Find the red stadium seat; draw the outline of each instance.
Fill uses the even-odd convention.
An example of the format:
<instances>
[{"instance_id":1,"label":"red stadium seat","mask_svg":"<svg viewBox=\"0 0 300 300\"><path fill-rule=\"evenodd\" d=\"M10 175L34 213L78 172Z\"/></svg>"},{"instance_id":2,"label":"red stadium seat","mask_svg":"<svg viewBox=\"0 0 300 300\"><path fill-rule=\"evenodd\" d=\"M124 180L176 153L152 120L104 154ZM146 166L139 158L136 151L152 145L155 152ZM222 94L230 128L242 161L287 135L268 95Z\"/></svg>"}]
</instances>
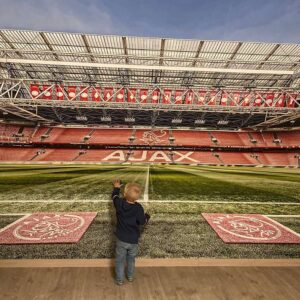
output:
<instances>
[{"instance_id":1,"label":"red stadium seat","mask_svg":"<svg viewBox=\"0 0 300 300\"><path fill-rule=\"evenodd\" d=\"M285 149L299 147L300 143L300 131L265 131L261 132L249 131L215 131L152 129L132 129L126 128L122 129L53 127L33 127L5 124L1 124L0 129L0 140L3 144L1 148L1 161L75 161L123 162L134 162L171 163L190 164L245 165L298 166L297 150L290 150L286 152ZM129 151L132 155L128 156L129 149L118 149L118 146L129 146L142 147L156 147L157 151L141 148ZM158 146L179 147L193 147L193 151L171 149L167 150L160 150ZM103 147L113 145L117 150L89 149L87 147ZM18 147L19 148L7 147L10 143L26 145L26 148ZM65 149L67 144L73 144L72 148ZM59 143L61 148L52 148L52 144L58 147ZM79 148L76 144L87 145ZM282 152L274 152L275 148ZM228 147L233 148L228 152ZM255 147L255 152L250 150ZM207 147L214 151L208 151Z\"/></svg>"}]
</instances>

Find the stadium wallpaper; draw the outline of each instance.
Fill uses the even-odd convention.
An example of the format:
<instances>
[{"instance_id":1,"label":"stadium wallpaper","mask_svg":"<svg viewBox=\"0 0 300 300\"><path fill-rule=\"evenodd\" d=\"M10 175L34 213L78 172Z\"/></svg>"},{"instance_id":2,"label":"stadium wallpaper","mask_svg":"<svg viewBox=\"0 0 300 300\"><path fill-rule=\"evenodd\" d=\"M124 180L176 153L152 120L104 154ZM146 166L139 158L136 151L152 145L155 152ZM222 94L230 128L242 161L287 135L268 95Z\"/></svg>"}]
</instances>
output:
<instances>
[{"instance_id":1,"label":"stadium wallpaper","mask_svg":"<svg viewBox=\"0 0 300 300\"><path fill-rule=\"evenodd\" d=\"M297 232L300 228L299 219L292 215L299 215L300 183L299 169L238 167L159 165L78 165L74 164L40 165L15 165L7 164L0 167L0 212L13 215L1 216L1 228L17 220L21 216L13 214L32 212L98 212L97 216L79 242L75 244L57 244L13 245L0 245L0 257L11 258L110 258L114 255L114 232L116 224L115 211L111 201L112 180L118 178L124 183L135 181L142 186L143 190L140 202L151 217L149 224L142 229L139 256L151 258L162 258L183 257L187 258L204 257L231 258L261 258L298 257L298 244L226 244L220 239L200 213L264 214ZM292 216L282 218L283 214Z\"/></svg>"}]
</instances>

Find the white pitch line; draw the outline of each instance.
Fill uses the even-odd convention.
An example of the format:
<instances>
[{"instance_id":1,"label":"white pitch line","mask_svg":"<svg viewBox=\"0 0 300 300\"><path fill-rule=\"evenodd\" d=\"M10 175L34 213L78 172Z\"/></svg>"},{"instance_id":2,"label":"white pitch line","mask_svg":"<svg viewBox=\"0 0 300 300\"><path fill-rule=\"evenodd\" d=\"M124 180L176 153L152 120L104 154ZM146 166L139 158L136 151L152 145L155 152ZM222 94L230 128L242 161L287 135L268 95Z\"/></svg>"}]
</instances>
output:
<instances>
[{"instance_id":1,"label":"white pitch line","mask_svg":"<svg viewBox=\"0 0 300 300\"><path fill-rule=\"evenodd\" d=\"M149 180L150 166L148 165L146 180L144 191L143 203L144 201L146 204L149 200Z\"/></svg>"},{"instance_id":2,"label":"white pitch line","mask_svg":"<svg viewBox=\"0 0 300 300\"><path fill-rule=\"evenodd\" d=\"M11 223L4 227L0 229L0 233L16 224L17 223L27 218L30 214L25 214L24 216L18 219L12 223Z\"/></svg>"},{"instance_id":3,"label":"white pitch line","mask_svg":"<svg viewBox=\"0 0 300 300\"><path fill-rule=\"evenodd\" d=\"M270 217L273 218L271 217L282 218L300 218L300 215L270 215L266 214L264 216ZM0 213L0 216L19 216L24 215L31 214L31 212L24 212L22 213Z\"/></svg>"},{"instance_id":4,"label":"white pitch line","mask_svg":"<svg viewBox=\"0 0 300 300\"><path fill-rule=\"evenodd\" d=\"M24 213L0 213L0 216L16 216L31 214L28 212Z\"/></svg>"},{"instance_id":5,"label":"white pitch line","mask_svg":"<svg viewBox=\"0 0 300 300\"><path fill-rule=\"evenodd\" d=\"M300 202L262 202L256 201L252 202L248 201L208 201L186 200L151 200L151 203L185 203L206 204L247 204L268 205L300 205ZM86 202L85 203L89 202L94 203L109 203L113 201L109 200L91 200L85 199L87 200L0 200L0 204L3 203L32 203L36 202L41 203L52 203L50 202L57 203L77 203L75 202L82 203ZM147 201L141 200L138 202L149 202Z\"/></svg>"}]
</instances>

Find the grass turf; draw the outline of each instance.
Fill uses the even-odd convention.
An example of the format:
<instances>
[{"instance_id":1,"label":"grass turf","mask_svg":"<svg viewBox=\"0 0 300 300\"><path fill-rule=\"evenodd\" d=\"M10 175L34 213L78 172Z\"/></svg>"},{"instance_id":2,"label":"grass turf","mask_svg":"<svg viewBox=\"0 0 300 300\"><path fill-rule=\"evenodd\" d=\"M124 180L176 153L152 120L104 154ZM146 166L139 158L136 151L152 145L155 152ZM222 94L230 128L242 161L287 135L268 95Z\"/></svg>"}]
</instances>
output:
<instances>
[{"instance_id":1,"label":"grass turf","mask_svg":"<svg viewBox=\"0 0 300 300\"><path fill-rule=\"evenodd\" d=\"M152 167L150 175L150 199L182 199L210 201L252 201L275 202L300 202L300 174L292 171L286 176L282 176L278 179L278 173L274 173L268 172L268 175L263 172L246 171L239 173L235 171L233 172L226 168L222 169L199 168L185 166L183 167Z\"/></svg>"},{"instance_id":2,"label":"grass turf","mask_svg":"<svg viewBox=\"0 0 300 300\"><path fill-rule=\"evenodd\" d=\"M200 212L252 213L289 215L300 214L300 205L284 204L271 204L271 202L300 203L300 174L298 169L269 168L200 167L186 166L151 166L149 180L149 202L143 204L153 217L142 235L139 252L139 256L150 257L246 257L250 258L275 257L300 257L298 245L258 245L224 244L201 216ZM0 245L0 258L99 258L112 257L114 244L113 231L115 222L111 203L91 202L85 200L109 200L111 191L111 179L118 177L124 182L138 181L144 188L148 167L142 166L109 165L105 166L92 165L5 165L0 168L0 213L8 213L52 211L98 211L99 214L80 242L76 244L36 245ZM279 218L280 222L300 233L300 218ZM16 220L18 216L0 216L0 228ZM182 200L182 202L164 202L164 200ZM212 201L212 203L203 203L199 201ZM48 200L48 202L38 202L38 200ZM244 200L250 203L237 203ZM261 202L253 205L251 201ZM62 202L69 199L74 202ZM193 202L183 202L189 199ZM5 200L13 201L8 204ZM50 202L55 199L59 202Z\"/></svg>"},{"instance_id":3,"label":"grass turf","mask_svg":"<svg viewBox=\"0 0 300 300\"><path fill-rule=\"evenodd\" d=\"M196 258L203 257L226 258L299 258L299 245L283 244L224 244L201 216L197 214L174 214L170 213L164 214L160 213L153 215L150 224L145 228L140 240L138 256L153 258L170 258L175 257ZM115 242L113 232L115 224L115 219L106 213L99 213L87 231L79 242L75 244L8 245L1 245L0 250L0 258L13 259L28 258L109 258L114 257L114 248ZM287 218L283 219L275 219L294 230L300 232L300 220L295 218ZM0 219L0 226L2 227L16 220L17 216L5 216Z\"/></svg>"}]
</instances>

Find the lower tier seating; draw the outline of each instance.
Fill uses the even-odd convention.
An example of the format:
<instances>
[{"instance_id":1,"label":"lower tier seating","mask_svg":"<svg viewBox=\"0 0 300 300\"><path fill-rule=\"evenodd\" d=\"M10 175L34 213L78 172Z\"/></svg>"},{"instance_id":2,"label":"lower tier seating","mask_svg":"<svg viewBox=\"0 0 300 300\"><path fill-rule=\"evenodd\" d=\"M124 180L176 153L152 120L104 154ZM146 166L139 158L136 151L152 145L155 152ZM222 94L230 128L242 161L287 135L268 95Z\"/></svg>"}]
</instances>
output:
<instances>
[{"instance_id":1,"label":"lower tier seating","mask_svg":"<svg viewBox=\"0 0 300 300\"><path fill-rule=\"evenodd\" d=\"M15 147L0 147L0 162L53 162L55 161L60 162L88 162L111 163L121 163L125 162L134 163L167 163L190 164L232 165L254 165L277 166L298 166L300 154L296 152L289 153L263 152L256 153L242 152L228 152L220 151L216 152L204 151L187 151L135 150L122 150L118 149L114 150L89 150L71 149L37 148Z\"/></svg>"}]
</instances>

